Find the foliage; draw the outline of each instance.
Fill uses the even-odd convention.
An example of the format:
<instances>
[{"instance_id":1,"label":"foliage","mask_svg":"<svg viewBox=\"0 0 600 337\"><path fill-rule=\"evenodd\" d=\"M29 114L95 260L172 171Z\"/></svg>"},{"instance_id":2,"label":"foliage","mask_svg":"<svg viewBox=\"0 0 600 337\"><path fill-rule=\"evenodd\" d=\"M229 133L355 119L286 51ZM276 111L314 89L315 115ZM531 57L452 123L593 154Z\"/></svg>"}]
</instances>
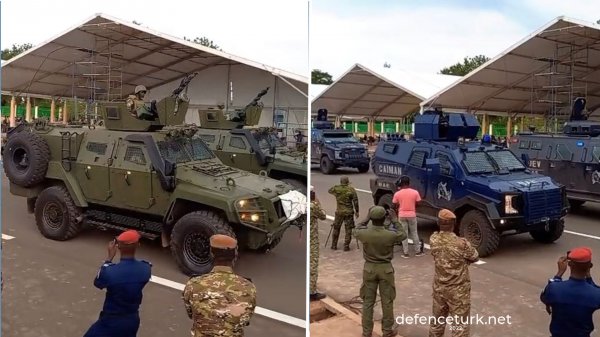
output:
<instances>
[{"instance_id":1,"label":"foliage","mask_svg":"<svg viewBox=\"0 0 600 337\"><path fill-rule=\"evenodd\" d=\"M13 44L11 48L7 48L1 51L1 59L4 60L8 60L12 58L33 47L33 45L29 43L24 43L26 44Z\"/></svg>"},{"instance_id":2,"label":"foliage","mask_svg":"<svg viewBox=\"0 0 600 337\"><path fill-rule=\"evenodd\" d=\"M478 55L474 57L465 57L462 63L457 63L451 66L444 68L440 71L441 74L461 76L465 76L466 75L480 66L489 60L488 56L482 55Z\"/></svg>"},{"instance_id":3,"label":"foliage","mask_svg":"<svg viewBox=\"0 0 600 337\"><path fill-rule=\"evenodd\" d=\"M184 36L184 40L196 43L201 45L207 47L221 51L223 50L216 44L215 44L213 40L208 39L207 37L197 37L192 40L192 39L185 37Z\"/></svg>"},{"instance_id":4,"label":"foliage","mask_svg":"<svg viewBox=\"0 0 600 337\"><path fill-rule=\"evenodd\" d=\"M314 69L312 70L311 79L311 83L314 84L322 84L329 85L333 83L332 77L329 73L322 71L318 69Z\"/></svg>"}]
</instances>

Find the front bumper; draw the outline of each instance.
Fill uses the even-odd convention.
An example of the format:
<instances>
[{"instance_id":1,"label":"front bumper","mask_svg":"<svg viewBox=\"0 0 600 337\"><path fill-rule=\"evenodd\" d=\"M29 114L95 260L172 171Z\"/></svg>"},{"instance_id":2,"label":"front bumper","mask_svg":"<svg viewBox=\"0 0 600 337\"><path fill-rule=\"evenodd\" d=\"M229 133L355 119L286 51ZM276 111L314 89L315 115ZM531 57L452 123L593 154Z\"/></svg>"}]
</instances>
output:
<instances>
[{"instance_id":1,"label":"front bumper","mask_svg":"<svg viewBox=\"0 0 600 337\"><path fill-rule=\"evenodd\" d=\"M552 222L559 221L566 215L566 209L564 209L560 216L545 217L533 220L526 219L524 216L518 216L504 217L493 219L491 219L492 225L497 229L501 231L509 231L514 230L519 233L528 232L533 230L537 230L545 228L547 224Z\"/></svg>"},{"instance_id":2,"label":"front bumper","mask_svg":"<svg viewBox=\"0 0 600 337\"><path fill-rule=\"evenodd\" d=\"M356 168L362 166L369 166L370 164L370 160L369 158L366 158L362 159L337 159L333 160L333 161L336 166L351 167Z\"/></svg>"}]
</instances>

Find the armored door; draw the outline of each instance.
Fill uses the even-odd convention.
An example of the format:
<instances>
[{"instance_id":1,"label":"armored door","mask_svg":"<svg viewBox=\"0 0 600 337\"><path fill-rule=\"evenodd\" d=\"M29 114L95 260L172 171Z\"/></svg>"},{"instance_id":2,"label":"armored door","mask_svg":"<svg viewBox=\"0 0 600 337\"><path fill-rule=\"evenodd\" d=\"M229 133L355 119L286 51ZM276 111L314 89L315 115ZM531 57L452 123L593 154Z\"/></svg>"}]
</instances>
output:
<instances>
[{"instance_id":1,"label":"armored door","mask_svg":"<svg viewBox=\"0 0 600 337\"><path fill-rule=\"evenodd\" d=\"M320 132L317 130L312 130L311 135L311 163L320 163L320 160L322 152L321 153L322 140Z\"/></svg>"},{"instance_id":2,"label":"armored door","mask_svg":"<svg viewBox=\"0 0 600 337\"><path fill-rule=\"evenodd\" d=\"M101 204L106 202L110 197L110 181L109 167L112 162L112 157L115 145L115 139L110 137L110 135L88 133L82 144L77 157L77 161L73 168L75 176L82 190L82 192L87 200Z\"/></svg>"},{"instance_id":3,"label":"armored door","mask_svg":"<svg viewBox=\"0 0 600 337\"><path fill-rule=\"evenodd\" d=\"M453 205L457 199L459 199L464 196L460 195L461 190L458 185L461 183L454 177L457 171L457 165L452 157L448 153L440 151L436 151L435 156L439 160L440 166L440 175L431 175L429 181L429 189L431 192L430 198L435 206L439 208L443 208L454 209Z\"/></svg>"},{"instance_id":4,"label":"armored door","mask_svg":"<svg viewBox=\"0 0 600 337\"><path fill-rule=\"evenodd\" d=\"M224 164L246 171L258 173L263 168L258 164L258 160L247 139L242 135L232 135L225 137L223 144L223 150L224 154L220 157Z\"/></svg>"},{"instance_id":5,"label":"armored door","mask_svg":"<svg viewBox=\"0 0 600 337\"><path fill-rule=\"evenodd\" d=\"M148 156L143 144L137 143L133 143L120 139L117 148L113 157L113 165L110 169L111 196L111 203L115 206L128 206L137 209L141 211L148 210L154 203L152 195L152 181L151 164Z\"/></svg>"},{"instance_id":6,"label":"armored door","mask_svg":"<svg viewBox=\"0 0 600 337\"><path fill-rule=\"evenodd\" d=\"M430 149L426 148L419 147L415 147L412 151L409 158L407 165L405 165L403 169L406 175L410 177L411 181L410 183L411 187L415 189L420 193L422 198L424 199L427 197L428 189L428 180L427 171L425 165L426 159L430 157Z\"/></svg>"}]
</instances>

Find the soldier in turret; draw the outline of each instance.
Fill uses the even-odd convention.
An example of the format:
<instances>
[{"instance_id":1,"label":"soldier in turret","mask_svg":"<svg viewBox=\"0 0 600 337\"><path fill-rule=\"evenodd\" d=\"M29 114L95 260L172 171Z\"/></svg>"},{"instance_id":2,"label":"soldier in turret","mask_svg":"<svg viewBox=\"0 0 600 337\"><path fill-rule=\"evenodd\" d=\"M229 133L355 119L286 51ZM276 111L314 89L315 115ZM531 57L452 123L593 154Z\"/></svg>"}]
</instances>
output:
<instances>
[{"instance_id":1,"label":"soldier in turret","mask_svg":"<svg viewBox=\"0 0 600 337\"><path fill-rule=\"evenodd\" d=\"M129 95L126 102L128 110L132 116L139 119L148 120L153 120L154 116L149 110L144 103L143 99L147 92L146 86L141 85L136 86L134 91L134 95Z\"/></svg>"}]
</instances>

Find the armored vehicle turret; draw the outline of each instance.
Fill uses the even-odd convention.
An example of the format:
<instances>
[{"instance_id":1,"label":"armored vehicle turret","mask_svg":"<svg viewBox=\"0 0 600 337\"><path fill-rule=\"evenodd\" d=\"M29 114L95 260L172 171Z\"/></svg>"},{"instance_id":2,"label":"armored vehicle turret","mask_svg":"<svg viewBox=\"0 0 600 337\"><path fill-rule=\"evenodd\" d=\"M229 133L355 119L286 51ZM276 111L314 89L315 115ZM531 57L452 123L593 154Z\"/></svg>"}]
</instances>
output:
<instances>
[{"instance_id":1,"label":"armored vehicle turret","mask_svg":"<svg viewBox=\"0 0 600 337\"><path fill-rule=\"evenodd\" d=\"M379 205L392 204L392 197L396 190L396 181L403 175L409 176L412 187L419 191L423 200L417 207L418 217L434 219L441 208L451 209L457 216L457 234L466 238L476 247L481 256L491 255L498 247L501 235L528 232L535 240L547 243L554 242L562 235L564 228L563 218L568 210L564 187L548 177L532 172L508 149L491 144L489 137L479 140L474 139L480 127L474 115L463 113L446 114L441 111L427 111L415 117L415 129L414 140L407 140L397 135L390 135L379 143L371 165L376 176L370 183L374 202Z\"/></svg>"},{"instance_id":2,"label":"armored vehicle turret","mask_svg":"<svg viewBox=\"0 0 600 337\"><path fill-rule=\"evenodd\" d=\"M200 126L197 133L224 164L257 174L265 174L270 177L291 184L304 193L306 193L308 166L305 152L293 150L284 144L278 137L277 129L273 127L257 127L264 106L260 100L267 92L269 88L265 88L246 107L230 112L226 112L221 109L205 110L199 110Z\"/></svg>"},{"instance_id":3,"label":"armored vehicle turret","mask_svg":"<svg viewBox=\"0 0 600 337\"><path fill-rule=\"evenodd\" d=\"M360 173L368 172L370 159L366 147L355 138L352 132L342 129L335 129L333 123L327 121L327 109L318 109L317 120L313 121L311 133L311 164L319 164L321 172L325 174L333 174L337 168L344 167L357 168Z\"/></svg>"},{"instance_id":4,"label":"armored vehicle turret","mask_svg":"<svg viewBox=\"0 0 600 337\"><path fill-rule=\"evenodd\" d=\"M521 132L512 139L511 150L521 158L528 166L530 170L550 176L555 180L566 186L566 190L571 210L577 210L586 202L600 202L600 122L590 120L584 112L586 103L584 98L577 98L573 106L570 120L564 124L563 133L553 134L536 132L532 127L530 132Z\"/></svg>"},{"instance_id":5,"label":"armored vehicle turret","mask_svg":"<svg viewBox=\"0 0 600 337\"><path fill-rule=\"evenodd\" d=\"M84 225L122 230L130 228L136 229L149 239L163 236L181 270L187 274L200 274L208 272L212 267L208 238L217 233L238 237L240 247L264 251L274 248L291 225L302 226L305 222L306 197L289 184L227 166L213 153L197 134L197 126L182 125L189 101L182 90L176 90L172 95L152 104L148 109L154 117L147 120L139 120L130 113L125 103L105 103L101 109L105 117L103 127L51 125L42 120L30 125L23 124L11 131L4 153L4 169L10 181L10 193L27 198L30 212L34 212L38 228L45 237L55 240L67 240L75 237Z\"/></svg>"}]
</instances>

